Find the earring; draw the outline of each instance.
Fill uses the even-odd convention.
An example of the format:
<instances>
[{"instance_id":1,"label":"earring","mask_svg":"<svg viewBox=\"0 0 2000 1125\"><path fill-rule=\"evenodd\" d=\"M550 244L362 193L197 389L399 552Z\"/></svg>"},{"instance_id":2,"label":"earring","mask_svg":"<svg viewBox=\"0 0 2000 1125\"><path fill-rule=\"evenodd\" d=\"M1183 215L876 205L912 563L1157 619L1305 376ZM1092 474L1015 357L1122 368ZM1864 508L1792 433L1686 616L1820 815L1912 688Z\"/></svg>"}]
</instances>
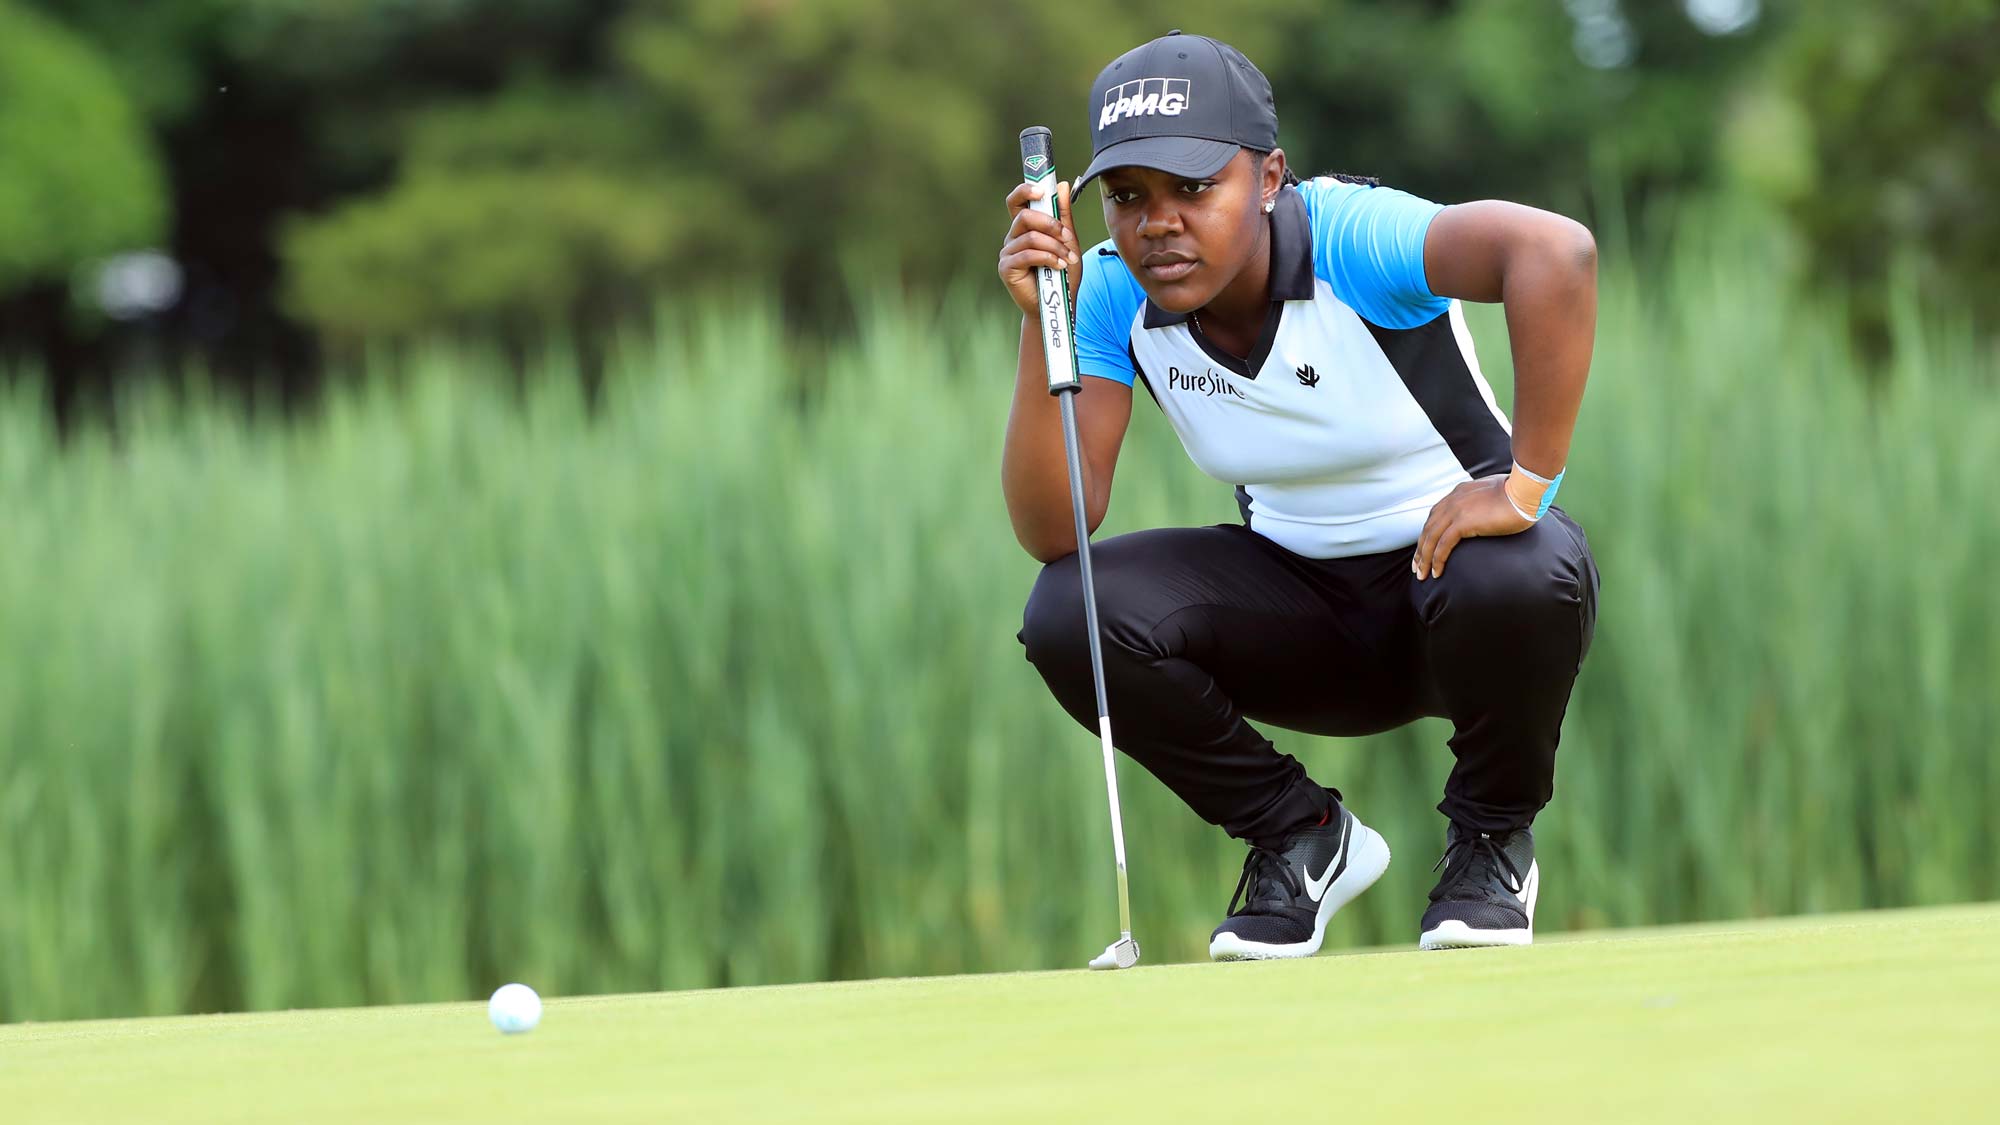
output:
<instances>
[{"instance_id":1,"label":"earring","mask_svg":"<svg viewBox=\"0 0 2000 1125\"><path fill-rule=\"evenodd\" d=\"M1275 200L1267 200L1263 208L1266 213L1270 213L1274 211L1275 205Z\"/></svg>"}]
</instances>

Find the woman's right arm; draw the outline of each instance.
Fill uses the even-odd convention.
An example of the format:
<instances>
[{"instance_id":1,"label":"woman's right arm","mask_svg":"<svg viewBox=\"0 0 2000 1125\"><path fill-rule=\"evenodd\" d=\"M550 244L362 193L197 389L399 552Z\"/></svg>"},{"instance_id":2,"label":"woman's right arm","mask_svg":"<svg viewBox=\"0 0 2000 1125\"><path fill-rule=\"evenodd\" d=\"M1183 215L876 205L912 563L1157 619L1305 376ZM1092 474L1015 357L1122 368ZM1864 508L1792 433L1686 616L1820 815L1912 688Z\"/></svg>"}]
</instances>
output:
<instances>
[{"instance_id":1,"label":"woman's right arm","mask_svg":"<svg viewBox=\"0 0 2000 1125\"><path fill-rule=\"evenodd\" d=\"M1003 448L1002 485L1017 541L1038 561L1049 563L1077 551L1059 402L1049 393L1038 313L1035 269L1046 266L1067 270L1073 309L1081 276L1081 251L1070 218L1069 186L1057 186L1062 224L1027 205L1041 193L1038 187L1022 182L1006 199L1013 220L999 259L999 274L1023 315L1014 396ZM1095 532L1107 510L1114 467L1131 412L1131 388L1109 378L1085 378L1075 403L1088 529Z\"/></svg>"}]
</instances>

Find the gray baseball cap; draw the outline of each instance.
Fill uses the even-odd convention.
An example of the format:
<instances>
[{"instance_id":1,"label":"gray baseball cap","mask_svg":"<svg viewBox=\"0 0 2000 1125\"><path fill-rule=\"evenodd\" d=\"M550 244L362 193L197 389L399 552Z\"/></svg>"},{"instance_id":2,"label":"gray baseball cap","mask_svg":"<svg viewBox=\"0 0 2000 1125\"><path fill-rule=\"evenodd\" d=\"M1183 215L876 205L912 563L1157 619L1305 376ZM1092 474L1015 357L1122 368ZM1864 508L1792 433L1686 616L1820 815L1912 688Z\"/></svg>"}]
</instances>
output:
<instances>
[{"instance_id":1,"label":"gray baseball cap","mask_svg":"<svg viewBox=\"0 0 2000 1125\"><path fill-rule=\"evenodd\" d=\"M1138 165L1196 179L1216 174L1243 146L1267 152L1277 146L1277 121L1271 88L1265 76L1237 49L1207 36L1184 35L1177 29L1123 54L1100 73L1093 86L1090 104L1094 156L1077 187L1115 166Z\"/></svg>"}]
</instances>

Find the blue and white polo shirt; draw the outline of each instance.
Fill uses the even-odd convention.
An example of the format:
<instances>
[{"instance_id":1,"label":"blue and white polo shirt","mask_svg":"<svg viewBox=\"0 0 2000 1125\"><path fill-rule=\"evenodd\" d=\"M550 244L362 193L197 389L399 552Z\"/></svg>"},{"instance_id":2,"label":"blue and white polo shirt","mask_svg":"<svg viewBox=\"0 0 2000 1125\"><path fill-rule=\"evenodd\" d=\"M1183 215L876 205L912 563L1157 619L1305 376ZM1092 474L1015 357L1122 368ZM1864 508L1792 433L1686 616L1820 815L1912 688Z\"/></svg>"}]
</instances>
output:
<instances>
[{"instance_id":1,"label":"blue and white polo shirt","mask_svg":"<svg viewBox=\"0 0 2000 1125\"><path fill-rule=\"evenodd\" d=\"M1431 293L1423 267L1424 233L1442 206L1396 190L1321 177L1281 190L1271 217L1271 307L1247 364L1208 342L1188 317L1153 306L1108 239L1085 253L1074 331L1080 373L1129 384L1142 380L1201 471L1235 486L1247 526L1297 554L1321 559L1407 548L1416 542L1431 507L1459 483L1510 469L1511 427L1482 374L1458 303Z\"/></svg>"}]
</instances>

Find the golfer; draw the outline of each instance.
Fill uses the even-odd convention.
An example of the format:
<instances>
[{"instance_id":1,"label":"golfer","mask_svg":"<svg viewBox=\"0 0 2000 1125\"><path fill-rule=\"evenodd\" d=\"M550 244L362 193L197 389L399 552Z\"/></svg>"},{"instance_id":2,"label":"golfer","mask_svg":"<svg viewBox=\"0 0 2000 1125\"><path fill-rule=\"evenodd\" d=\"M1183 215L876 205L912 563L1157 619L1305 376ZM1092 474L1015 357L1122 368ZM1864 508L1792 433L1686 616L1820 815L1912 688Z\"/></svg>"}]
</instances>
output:
<instances>
[{"instance_id":1,"label":"golfer","mask_svg":"<svg viewBox=\"0 0 2000 1125\"><path fill-rule=\"evenodd\" d=\"M1595 244L1584 226L1555 214L1496 200L1444 206L1353 176L1296 177L1288 170L1268 80L1241 52L1214 39L1174 32L1122 54L1096 78L1088 107L1094 157L1074 188L1097 180L1110 240L1083 249L1069 221L1070 185L1058 187L1062 223L1027 207L1039 189L1017 186L997 271L1025 316L1001 475L1017 540L1044 565L1027 602L1019 638L1054 696L1077 722L1096 732L1095 698L1058 405L1047 389L1033 271L1050 265L1070 271L1081 391L1076 399L1089 527L1103 520L1137 382L1145 387L1200 470L1233 488L1243 523L1140 531L1096 543L1093 554L1111 718L1117 744L1208 821L1250 845L1241 879L1209 947L1215 960L1308 956L1318 951L1330 916L1376 880L1390 859L1385 841L1251 723L1338 737L1380 732L1428 715L1450 719L1455 762L1437 809L1447 818L1440 876L1417 928L1423 949L1530 943L1539 876L1530 824L1551 798L1560 724L1594 629L1599 578L1583 530L1555 503L1589 366L1595 322ZM1458 301L1504 302L1516 374L1513 424L1499 407L1479 367Z\"/></svg>"}]
</instances>

